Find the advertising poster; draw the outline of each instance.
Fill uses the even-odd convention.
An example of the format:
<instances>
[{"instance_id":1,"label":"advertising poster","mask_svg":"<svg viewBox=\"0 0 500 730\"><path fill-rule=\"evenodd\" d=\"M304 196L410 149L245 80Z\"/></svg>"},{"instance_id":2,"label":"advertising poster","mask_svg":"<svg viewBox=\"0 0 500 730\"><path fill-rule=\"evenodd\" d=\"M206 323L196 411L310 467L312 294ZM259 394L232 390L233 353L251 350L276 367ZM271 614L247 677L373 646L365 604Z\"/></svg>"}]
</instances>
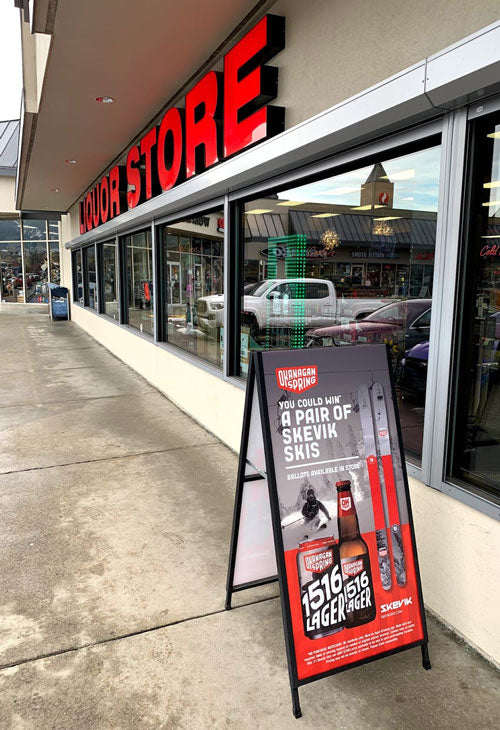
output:
<instances>
[{"instance_id":1,"label":"advertising poster","mask_svg":"<svg viewBox=\"0 0 500 730\"><path fill-rule=\"evenodd\" d=\"M278 514L283 556L294 650L296 676L299 683L346 666L426 640L414 546L386 348L382 345L261 352L257 372L261 385L262 420L266 422L263 438L269 440L268 479L272 470L278 504L273 513Z\"/></svg>"}]
</instances>

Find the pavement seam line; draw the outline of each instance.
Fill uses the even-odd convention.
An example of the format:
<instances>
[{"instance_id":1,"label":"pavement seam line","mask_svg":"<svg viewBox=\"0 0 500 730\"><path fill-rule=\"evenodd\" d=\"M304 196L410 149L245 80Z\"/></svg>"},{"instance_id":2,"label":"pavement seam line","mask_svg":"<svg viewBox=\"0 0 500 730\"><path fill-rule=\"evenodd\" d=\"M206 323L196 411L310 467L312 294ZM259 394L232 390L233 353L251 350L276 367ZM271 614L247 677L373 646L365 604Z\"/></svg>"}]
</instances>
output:
<instances>
[{"instance_id":1,"label":"pavement seam line","mask_svg":"<svg viewBox=\"0 0 500 730\"><path fill-rule=\"evenodd\" d=\"M88 464L96 463L106 461L131 458L146 455L151 455L163 453L168 453L184 449L190 449L208 447L217 445L221 445L221 441L209 441L199 444L188 444L181 446L158 450L146 451L130 454L124 454L99 458L56 464L46 466L30 467L25 469L6 471L8 472L0 472L0 477L7 475L57 468L75 465Z\"/></svg>"},{"instance_id":2,"label":"pavement seam line","mask_svg":"<svg viewBox=\"0 0 500 730\"><path fill-rule=\"evenodd\" d=\"M9 669L56 656L72 653L85 649L103 645L146 634L181 624L186 623L221 614L225 614L229 610L222 608L208 613L185 618L128 633L73 647L62 649L13 662L0 665L0 671ZM278 599L279 595L259 599L237 606L232 606L230 611L237 611L239 609Z\"/></svg>"},{"instance_id":3,"label":"pavement seam line","mask_svg":"<svg viewBox=\"0 0 500 730\"><path fill-rule=\"evenodd\" d=\"M148 384L143 391L97 396L86 398L51 401L35 401L24 403L17 405L8 405L0 406L0 410L16 408L26 408L40 406L44 405L49 406L62 404L81 403L105 399L127 397L127 398L148 395L148 391L153 388Z\"/></svg>"},{"instance_id":4,"label":"pavement seam line","mask_svg":"<svg viewBox=\"0 0 500 730\"><path fill-rule=\"evenodd\" d=\"M100 368L102 369L116 367L115 363L107 365L86 365L63 368L59 367L45 368L36 369L14 370L0 370L0 375L25 373L62 372L83 369L95 369Z\"/></svg>"}]
</instances>

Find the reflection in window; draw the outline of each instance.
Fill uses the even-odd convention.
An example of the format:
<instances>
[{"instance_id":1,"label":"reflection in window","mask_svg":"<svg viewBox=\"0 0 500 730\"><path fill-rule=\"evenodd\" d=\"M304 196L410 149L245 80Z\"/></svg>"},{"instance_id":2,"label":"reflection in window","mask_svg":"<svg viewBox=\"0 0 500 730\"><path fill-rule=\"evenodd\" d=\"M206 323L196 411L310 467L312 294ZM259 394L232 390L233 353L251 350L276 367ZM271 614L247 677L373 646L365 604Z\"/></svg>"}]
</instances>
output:
<instances>
[{"instance_id":1,"label":"reflection in window","mask_svg":"<svg viewBox=\"0 0 500 730\"><path fill-rule=\"evenodd\" d=\"M103 243L102 248L103 274L103 285L104 313L114 319L119 319L117 279L118 266L117 251L117 246L115 241Z\"/></svg>"},{"instance_id":2,"label":"reflection in window","mask_svg":"<svg viewBox=\"0 0 500 730\"><path fill-rule=\"evenodd\" d=\"M24 240L47 240L46 220L27 220L22 222L23 236Z\"/></svg>"},{"instance_id":3,"label":"reflection in window","mask_svg":"<svg viewBox=\"0 0 500 730\"><path fill-rule=\"evenodd\" d=\"M20 241L20 223L19 219L0 219L0 241Z\"/></svg>"},{"instance_id":4,"label":"reflection in window","mask_svg":"<svg viewBox=\"0 0 500 730\"><path fill-rule=\"evenodd\" d=\"M23 287L22 268L21 243L0 242L0 265L1 269L0 284L0 300L8 302L20 302L24 301Z\"/></svg>"},{"instance_id":5,"label":"reflection in window","mask_svg":"<svg viewBox=\"0 0 500 730\"><path fill-rule=\"evenodd\" d=\"M60 264L59 241L49 241L50 263L50 281L55 284L59 284L61 279L60 276Z\"/></svg>"},{"instance_id":6,"label":"reflection in window","mask_svg":"<svg viewBox=\"0 0 500 730\"><path fill-rule=\"evenodd\" d=\"M462 275L462 310L459 314L459 325L457 359L458 366L455 387L455 414L452 432L452 452L451 475L489 495L500 496L500 114L496 114L474 123L474 140L472 150L472 171L467 233Z\"/></svg>"},{"instance_id":7,"label":"reflection in window","mask_svg":"<svg viewBox=\"0 0 500 730\"><path fill-rule=\"evenodd\" d=\"M59 240L59 222L57 221L48 221L48 236L49 240Z\"/></svg>"},{"instance_id":8,"label":"reflection in window","mask_svg":"<svg viewBox=\"0 0 500 730\"><path fill-rule=\"evenodd\" d=\"M84 304L83 291L83 279L82 256L82 250L72 251L72 264L73 286L73 300L82 305Z\"/></svg>"},{"instance_id":9,"label":"reflection in window","mask_svg":"<svg viewBox=\"0 0 500 730\"><path fill-rule=\"evenodd\" d=\"M223 284L224 280L223 241L224 234L223 211L216 211L197 218L189 219L164 228L162 232L163 257L162 261L164 279L167 283L164 304L166 327L166 337L168 341L217 365L222 363L222 345L224 314Z\"/></svg>"},{"instance_id":10,"label":"reflection in window","mask_svg":"<svg viewBox=\"0 0 500 730\"><path fill-rule=\"evenodd\" d=\"M85 305L93 309L97 310L97 287L96 264L96 259L95 246L93 245L83 249L84 288Z\"/></svg>"},{"instance_id":11,"label":"reflection in window","mask_svg":"<svg viewBox=\"0 0 500 730\"><path fill-rule=\"evenodd\" d=\"M24 255L25 277L26 302L31 303L41 303L48 302L48 289L47 285L48 277L48 268L47 245L46 241L25 241L23 245L24 247ZM23 222L23 230L25 224Z\"/></svg>"},{"instance_id":12,"label":"reflection in window","mask_svg":"<svg viewBox=\"0 0 500 730\"><path fill-rule=\"evenodd\" d=\"M271 191L269 195L246 203L244 214L245 241L241 309L241 345L240 372L244 377L248 370L249 351L257 349L349 346L361 343L389 343L398 386L405 452L417 459L421 456L435 248L440 148L434 147L283 191ZM417 321L426 312L427 320Z\"/></svg>"},{"instance_id":13,"label":"reflection in window","mask_svg":"<svg viewBox=\"0 0 500 730\"><path fill-rule=\"evenodd\" d=\"M148 228L146 231L133 234L125 237L128 287L128 321L129 325L148 335L154 335L153 275L151 237L151 232Z\"/></svg>"}]
</instances>

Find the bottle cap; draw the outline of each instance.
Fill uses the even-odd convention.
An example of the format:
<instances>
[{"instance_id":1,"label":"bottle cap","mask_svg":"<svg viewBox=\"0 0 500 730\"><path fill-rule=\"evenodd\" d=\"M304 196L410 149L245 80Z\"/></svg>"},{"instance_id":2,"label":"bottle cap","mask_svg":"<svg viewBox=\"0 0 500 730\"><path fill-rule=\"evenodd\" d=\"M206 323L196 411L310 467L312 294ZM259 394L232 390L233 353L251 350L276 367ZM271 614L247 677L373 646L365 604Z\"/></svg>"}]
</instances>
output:
<instances>
[{"instance_id":1,"label":"bottle cap","mask_svg":"<svg viewBox=\"0 0 500 730\"><path fill-rule=\"evenodd\" d=\"M338 491L345 491L351 488L351 481L349 480L343 480L345 481L340 481L336 483L337 492Z\"/></svg>"}]
</instances>

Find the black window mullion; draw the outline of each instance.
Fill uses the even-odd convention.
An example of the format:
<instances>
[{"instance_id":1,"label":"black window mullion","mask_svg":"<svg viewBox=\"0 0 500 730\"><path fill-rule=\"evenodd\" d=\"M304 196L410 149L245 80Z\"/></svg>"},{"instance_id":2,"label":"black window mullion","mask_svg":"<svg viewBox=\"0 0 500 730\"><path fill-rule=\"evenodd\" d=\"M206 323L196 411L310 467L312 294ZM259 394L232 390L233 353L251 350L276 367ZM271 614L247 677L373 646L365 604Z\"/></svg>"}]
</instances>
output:
<instances>
[{"instance_id":1,"label":"black window mullion","mask_svg":"<svg viewBox=\"0 0 500 730\"><path fill-rule=\"evenodd\" d=\"M228 359L229 367L227 375L240 376L240 340L241 318L241 297L243 289L244 237L243 205L238 201L228 205L228 214L229 220L224 223L229 226L229 231L231 244L229 248L228 259L225 264L229 269L229 275L227 279L231 284L229 291L225 293L226 305L228 309Z\"/></svg>"},{"instance_id":2,"label":"black window mullion","mask_svg":"<svg viewBox=\"0 0 500 730\"><path fill-rule=\"evenodd\" d=\"M129 288L127 262L127 257L126 238L118 239L118 256L119 278L120 304L120 324L128 324L129 319L128 314Z\"/></svg>"},{"instance_id":3,"label":"black window mullion","mask_svg":"<svg viewBox=\"0 0 500 730\"><path fill-rule=\"evenodd\" d=\"M166 248L166 231L164 226L158 226L156 229L156 274L157 300L158 306L155 315L158 319L158 335L159 341L167 341L168 336L166 324L168 317L167 282L165 277L167 253Z\"/></svg>"},{"instance_id":4,"label":"black window mullion","mask_svg":"<svg viewBox=\"0 0 500 730\"><path fill-rule=\"evenodd\" d=\"M97 295L98 297L97 302L98 306L97 311L101 314L105 314L104 289L104 268L103 245L102 243L96 245L96 277Z\"/></svg>"}]
</instances>

